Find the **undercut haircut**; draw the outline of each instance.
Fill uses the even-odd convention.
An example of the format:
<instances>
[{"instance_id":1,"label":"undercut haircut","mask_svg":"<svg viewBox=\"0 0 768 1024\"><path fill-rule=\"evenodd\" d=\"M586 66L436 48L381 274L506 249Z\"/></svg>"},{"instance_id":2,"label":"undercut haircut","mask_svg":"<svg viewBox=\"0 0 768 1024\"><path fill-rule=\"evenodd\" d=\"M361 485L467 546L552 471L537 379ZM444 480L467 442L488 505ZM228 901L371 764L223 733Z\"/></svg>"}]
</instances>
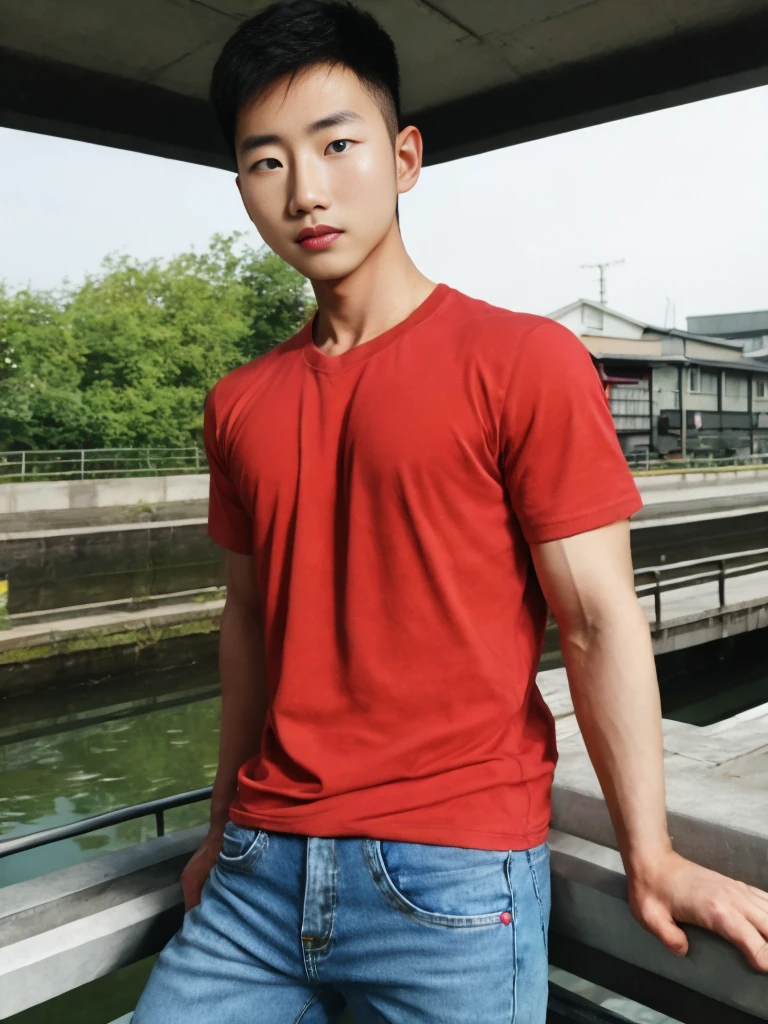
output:
<instances>
[{"instance_id":1,"label":"undercut haircut","mask_svg":"<svg viewBox=\"0 0 768 1024\"><path fill-rule=\"evenodd\" d=\"M235 132L238 114L246 105L278 79L288 74L291 84L298 73L317 65L344 66L352 70L380 108L393 144L400 127L399 67L394 42L374 17L347 0L280 0L241 24L225 45L214 66L210 89L210 99L230 152L236 162Z\"/></svg>"}]
</instances>

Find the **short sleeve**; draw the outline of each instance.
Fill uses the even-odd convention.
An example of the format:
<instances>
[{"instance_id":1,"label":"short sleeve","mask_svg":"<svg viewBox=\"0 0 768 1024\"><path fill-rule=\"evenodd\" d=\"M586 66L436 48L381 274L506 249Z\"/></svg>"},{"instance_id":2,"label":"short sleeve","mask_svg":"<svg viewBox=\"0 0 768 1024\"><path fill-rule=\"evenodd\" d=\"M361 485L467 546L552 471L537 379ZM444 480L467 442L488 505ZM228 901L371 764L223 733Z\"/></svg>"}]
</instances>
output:
<instances>
[{"instance_id":1,"label":"short sleeve","mask_svg":"<svg viewBox=\"0 0 768 1024\"><path fill-rule=\"evenodd\" d=\"M643 506L642 498L620 446L607 395L587 348L569 329L547 318L520 342L501 410L499 444L501 469L514 511L527 543L539 543L574 535L630 516Z\"/></svg>"},{"instance_id":2,"label":"short sleeve","mask_svg":"<svg viewBox=\"0 0 768 1024\"><path fill-rule=\"evenodd\" d=\"M220 438L221 431L217 421L215 388L208 393L205 401L203 439L210 473L208 519L207 532L215 542L225 548L241 554L253 554L252 519L243 505L236 488L231 478L221 451Z\"/></svg>"}]
</instances>

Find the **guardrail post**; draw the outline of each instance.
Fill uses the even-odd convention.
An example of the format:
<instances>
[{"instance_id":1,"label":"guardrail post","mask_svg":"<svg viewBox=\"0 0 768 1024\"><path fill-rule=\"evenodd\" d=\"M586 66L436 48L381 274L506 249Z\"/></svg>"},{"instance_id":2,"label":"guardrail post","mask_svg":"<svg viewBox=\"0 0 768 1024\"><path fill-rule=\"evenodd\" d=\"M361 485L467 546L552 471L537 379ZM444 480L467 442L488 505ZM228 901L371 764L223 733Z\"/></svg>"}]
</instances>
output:
<instances>
[{"instance_id":1,"label":"guardrail post","mask_svg":"<svg viewBox=\"0 0 768 1024\"><path fill-rule=\"evenodd\" d=\"M655 628L660 630L661 622L661 591L660 589L661 575L659 570L654 571L655 587L654 594L655 616Z\"/></svg>"},{"instance_id":2,"label":"guardrail post","mask_svg":"<svg viewBox=\"0 0 768 1024\"><path fill-rule=\"evenodd\" d=\"M25 459L26 452L22 449L21 456L21 480L23 483L25 479L26 461L26 457Z\"/></svg>"},{"instance_id":3,"label":"guardrail post","mask_svg":"<svg viewBox=\"0 0 768 1024\"><path fill-rule=\"evenodd\" d=\"M158 837L165 835L164 816L164 812L162 808L160 808L155 812L156 826L156 833Z\"/></svg>"},{"instance_id":4,"label":"guardrail post","mask_svg":"<svg viewBox=\"0 0 768 1024\"><path fill-rule=\"evenodd\" d=\"M199 472L200 464L199 453L199 449L196 445L195 448L195 462L196 468Z\"/></svg>"},{"instance_id":5,"label":"guardrail post","mask_svg":"<svg viewBox=\"0 0 768 1024\"><path fill-rule=\"evenodd\" d=\"M725 598L725 582L726 578L725 569L725 561L720 559L719 564L720 574L718 578L719 600L720 608L724 608L726 603Z\"/></svg>"},{"instance_id":6,"label":"guardrail post","mask_svg":"<svg viewBox=\"0 0 768 1024\"><path fill-rule=\"evenodd\" d=\"M85 450L80 450L81 460L81 480L84 480L85 472Z\"/></svg>"}]
</instances>

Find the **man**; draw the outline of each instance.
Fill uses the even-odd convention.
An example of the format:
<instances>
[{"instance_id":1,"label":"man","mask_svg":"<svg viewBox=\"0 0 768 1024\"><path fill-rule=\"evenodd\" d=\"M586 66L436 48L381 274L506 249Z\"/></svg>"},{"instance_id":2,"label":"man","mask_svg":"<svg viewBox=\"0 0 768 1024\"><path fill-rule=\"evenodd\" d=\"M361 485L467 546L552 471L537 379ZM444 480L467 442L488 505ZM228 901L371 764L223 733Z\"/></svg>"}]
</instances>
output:
<instances>
[{"instance_id":1,"label":"man","mask_svg":"<svg viewBox=\"0 0 768 1024\"><path fill-rule=\"evenodd\" d=\"M187 913L182 927L162 952L135 1013L134 1024L175 1021L282 1024L336 1020L347 1005L358 1023L543 1024L546 1015L550 789L556 757L553 720L534 683L549 604L557 621L576 712L616 829L635 916L674 953L686 953L685 922L715 929L740 947L756 969L767 970L768 895L685 860L672 851L665 818L659 697L648 624L634 593L628 519L643 503L619 446L603 388L586 349L572 333L547 318L498 308L423 276L405 251L397 218L397 196L415 187L422 162L422 139L416 126L400 127L397 62L391 40L373 18L345 2L301 1L275 4L239 28L217 61L212 86L214 107L238 165L237 185L249 216L266 244L311 281L319 308L295 336L219 381L205 403L205 439L211 472L209 533L227 552L227 596L221 624L222 740L208 835L182 874Z\"/></svg>"}]
</instances>

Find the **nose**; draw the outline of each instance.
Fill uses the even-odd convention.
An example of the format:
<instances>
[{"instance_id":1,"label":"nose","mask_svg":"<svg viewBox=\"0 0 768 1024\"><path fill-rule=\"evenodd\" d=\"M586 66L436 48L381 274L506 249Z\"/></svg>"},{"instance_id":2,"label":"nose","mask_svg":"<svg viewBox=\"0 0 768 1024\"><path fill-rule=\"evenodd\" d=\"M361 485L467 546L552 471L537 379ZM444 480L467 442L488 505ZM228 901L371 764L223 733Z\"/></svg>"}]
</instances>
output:
<instances>
[{"instance_id":1,"label":"nose","mask_svg":"<svg viewBox=\"0 0 768 1024\"><path fill-rule=\"evenodd\" d=\"M290 215L294 217L311 212L317 209L328 209L329 203L327 182L322 168L311 156L294 162L289 181L289 189L288 208Z\"/></svg>"}]
</instances>

